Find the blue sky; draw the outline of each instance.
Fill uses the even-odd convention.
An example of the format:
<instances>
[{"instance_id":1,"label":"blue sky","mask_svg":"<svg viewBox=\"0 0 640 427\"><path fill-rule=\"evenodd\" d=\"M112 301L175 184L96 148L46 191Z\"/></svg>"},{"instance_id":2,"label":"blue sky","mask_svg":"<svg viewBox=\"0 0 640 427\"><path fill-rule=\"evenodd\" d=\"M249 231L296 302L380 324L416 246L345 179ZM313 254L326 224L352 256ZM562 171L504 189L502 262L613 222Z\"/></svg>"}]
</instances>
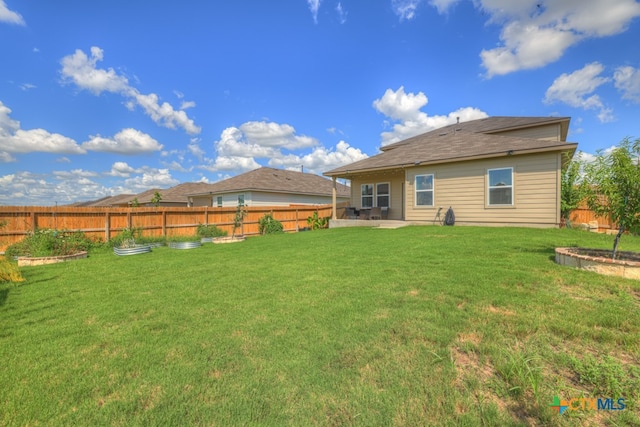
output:
<instances>
[{"instance_id":1,"label":"blue sky","mask_svg":"<svg viewBox=\"0 0 640 427\"><path fill-rule=\"evenodd\" d=\"M60 2L0 0L0 205L50 205L89 200L122 193L137 193L152 188L167 188L183 182L214 182L264 165L319 173L376 154L381 146L454 122L496 115L572 116L569 140L580 144L578 149L591 154L616 144L625 137L639 137L640 99L640 3L634 0L339 0L261 0L154 2L65 0Z\"/></svg>"}]
</instances>

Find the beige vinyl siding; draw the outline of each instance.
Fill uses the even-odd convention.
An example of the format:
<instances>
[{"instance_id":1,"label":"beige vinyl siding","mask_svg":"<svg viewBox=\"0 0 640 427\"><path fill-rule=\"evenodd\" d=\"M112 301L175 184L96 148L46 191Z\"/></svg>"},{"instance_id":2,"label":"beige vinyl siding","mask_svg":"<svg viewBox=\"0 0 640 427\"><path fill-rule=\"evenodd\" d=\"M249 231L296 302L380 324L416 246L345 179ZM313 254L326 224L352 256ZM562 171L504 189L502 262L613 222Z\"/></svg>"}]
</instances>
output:
<instances>
[{"instance_id":1,"label":"beige vinyl siding","mask_svg":"<svg viewBox=\"0 0 640 427\"><path fill-rule=\"evenodd\" d=\"M394 219L399 220L403 219L403 194L404 172L401 170L368 174L366 176L355 178L351 180L351 205L357 208L361 208L361 184L374 184L374 206L376 202L375 184L380 183L389 183L390 187L390 204L388 214L388 219Z\"/></svg>"},{"instance_id":2,"label":"beige vinyl siding","mask_svg":"<svg viewBox=\"0 0 640 427\"><path fill-rule=\"evenodd\" d=\"M443 208L441 215L451 206L454 210L457 224L512 225L519 225L553 227L559 223L559 178L558 165L560 153L545 153L532 155L512 156L492 159L428 166L423 166L407 169L406 178L406 198L407 202L406 219L412 221L433 221L439 207ZM513 178L514 198L512 206L488 206L488 196L487 169L513 167ZM414 206L414 179L417 174L434 174L434 207Z\"/></svg>"},{"instance_id":3,"label":"beige vinyl siding","mask_svg":"<svg viewBox=\"0 0 640 427\"><path fill-rule=\"evenodd\" d=\"M536 139L557 141L561 141L561 125L557 123L553 124L545 125L524 129L519 129L501 132L496 132L493 134L497 135Z\"/></svg>"}]
</instances>

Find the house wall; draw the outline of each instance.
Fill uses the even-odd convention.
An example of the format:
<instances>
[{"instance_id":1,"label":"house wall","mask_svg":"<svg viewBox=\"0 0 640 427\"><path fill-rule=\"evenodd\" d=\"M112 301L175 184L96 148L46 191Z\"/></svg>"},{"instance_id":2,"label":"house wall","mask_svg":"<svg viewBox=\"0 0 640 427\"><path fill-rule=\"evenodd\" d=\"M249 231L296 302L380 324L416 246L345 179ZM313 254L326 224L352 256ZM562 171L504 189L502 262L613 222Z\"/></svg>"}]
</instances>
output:
<instances>
[{"instance_id":1,"label":"house wall","mask_svg":"<svg viewBox=\"0 0 640 427\"><path fill-rule=\"evenodd\" d=\"M539 139L544 140L561 141L561 125L557 123L554 124L542 125L531 128L512 130L511 131L499 132L493 133L497 135L517 137Z\"/></svg>"},{"instance_id":2,"label":"house wall","mask_svg":"<svg viewBox=\"0 0 640 427\"><path fill-rule=\"evenodd\" d=\"M515 225L543 227L556 227L560 220L560 170L561 154L556 152L527 155L521 155L440 165L414 167L406 170L406 220L434 222L439 206L443 208L441 213L442 219L450 206L454 209L457 224L498 225ZM487 169L513 167L514 171L514 206L488 206ZM434 207L415 206L414 179L417 174L434 174Z\"/></svg>"},{"instance_id":3,"label":"house wall","mask_svg":"<svg viewBox=\"0 0 640 427\"><path fill-rule=\"evenodd\" d=\"M403 206L404 198L405 174L403 170L392 171L368 174L351 179L351 205L359 209L362 207L361 198L361 184L374 184L374 192L376 183L390 182L390 205L388 213L388 219L403 220L404 218ZM374 193L374 206L376 205L376 196Z\"/></svg>"},{"instance_id":4,"label":"house wall","mask_svg":"<svg viewBox=\"0 0 640 427\"><path fill-rule=\"evenodd\" d=\"M245 206L278 206L301 205L320 205L332 203L332 196L319 196L282 193L261 192L255 191L247 191L245 192L239 192L219 194L215 194L203 196L194 196L193 199L194 206L212 206L217 207L217 196L223 196L223 207L233 207L237 206L238 194L245 194ZM338 197L337 202L340 203L350 200L348 198Z\"/></svg>"},{"instance_id":5,"label":"house wall","mask_svg":"<svg viewBox=\"0 0 640 427\"><path fill-rule=\"evenodd\" d=\"M261 192L252 192L251 206L279 206L300 205L313 205L332 204L332 196L322 196L281 193ZM338 196L337 203L341 203L350 199Z\"/></svg>"}]
</instances>

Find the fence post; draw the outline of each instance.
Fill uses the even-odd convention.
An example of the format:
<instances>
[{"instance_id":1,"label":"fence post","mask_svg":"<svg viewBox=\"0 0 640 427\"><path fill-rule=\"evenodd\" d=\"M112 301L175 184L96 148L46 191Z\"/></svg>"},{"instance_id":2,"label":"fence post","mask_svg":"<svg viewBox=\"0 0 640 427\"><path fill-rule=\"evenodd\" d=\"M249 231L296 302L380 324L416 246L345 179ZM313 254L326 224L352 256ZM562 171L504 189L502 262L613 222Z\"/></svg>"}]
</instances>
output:
<instances>
[{"instance_id":1,"label":"fence post","mask_svg":"<svg viewBox=\"0 0 640 427\"><path fill-rule=\"evenodd\" d=\"M108 211L106 211L105 216L105 242L108 242L110 239L110 212Z\"/></svg>"},{"instance_id":2,"label":"fence post","mask_svg":"<svg viewBox=\"0 0 640 427\"><path fill-rule=\"evenodd\" d=\"M166 210L163 210L162 213L162 232L164 238L165 236L165 239L167 235L166 231Z\"/></svg>"},{"instance_id":3,"label":"fence post","mask_svg":"<svg viewBox=\"0 0 640 427\"><path fill-rule=\"evenodd\" d=\"M32 211L31 214L32 227L32 231L35 233L37 229L36 216L36 215L35 211Z\"/></svg>"}]
</instances>

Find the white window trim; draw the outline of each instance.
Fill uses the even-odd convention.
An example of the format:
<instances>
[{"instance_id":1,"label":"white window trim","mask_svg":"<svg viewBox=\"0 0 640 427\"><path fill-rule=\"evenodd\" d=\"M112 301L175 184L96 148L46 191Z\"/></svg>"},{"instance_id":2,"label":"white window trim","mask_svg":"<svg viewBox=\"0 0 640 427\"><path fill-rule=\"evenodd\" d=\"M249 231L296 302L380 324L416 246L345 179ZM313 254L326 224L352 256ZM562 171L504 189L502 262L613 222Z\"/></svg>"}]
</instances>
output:
<instances>
[{"instance_id":1,"label":"white window trim","mask_svg":"<svg viewBox=\"0 0 640 427\"><path fill-rule=\"evenodd\" d=\"M368 198L370 197L371 199L371 204L372 208L374 206L375 198L375 188L376 188L374 183L363 183L365 184L361 184L360 197L360 207L366 209L364 205L363 200L366 196ZM371 186L372 190L372 194L369 196L370 195L364 195L363 192L363 187L365 187L366 186Z\"/></svg>"},{"instance_id":2,"label":"white window trim","mask_svg":"<svg viewBox=\"0 0 640 427\"><path fill-rule=\"evenodd\" d=\"M237 206L240 206L240 197L242 197L243 202L241 206L247 206L247 202L246 197L244 193L239 193L237 196Z\"/></svg>"},{"instance_id":3,"label":"white window trim","mask_svg":"<svg viewBox=\"0 0 640 427\"><path fill-rule=\"evenodd\" d=\"M486 187L487 191L486 196L486 203L487 207L495 208L506 207L515 207L515 176L513 167L501 167L499 168L495 168L487 169L486 180L487 178L487 183ZM490 171L503 170L508 168L511 172L511 185L507 186L490 186ZM511 188L511 204L490 204L490 190L497 188Z\"/></svg>"},{"instance_id":4,"label":"white window trim","mask_svg":"<svg viewBox=\"0 0 640 427\"><path fill-rule=\"evenodd\" d=\"M380 195L378 192L378 185L381 185L386 184L388 188L388 192L387 193L383 193L382 196L386 196L388 199L388 203L387 207L390 208L391 204L391 183L389 182L380 182L375 184L374 189L374 206L378 207L378 196Z\"/></svg>"},{"instance_id":5,"label":"white window trim","mask_svg":"<svg viewBox=\"0 0 640 427\"><path fill-rule=\"evenodd\" d=\"M418 208L433 208L435 205L435 176L433 173L429 174L416 174L413 179L414 193L414 206ZM428 190L417 190L417 177L421 176L431 176L432 184L432 189ZM417 202L418 198L417 196L418 192L429 192L429 190L432 194L432 205L419 205Z\"/></svg>"}]
</instances>

